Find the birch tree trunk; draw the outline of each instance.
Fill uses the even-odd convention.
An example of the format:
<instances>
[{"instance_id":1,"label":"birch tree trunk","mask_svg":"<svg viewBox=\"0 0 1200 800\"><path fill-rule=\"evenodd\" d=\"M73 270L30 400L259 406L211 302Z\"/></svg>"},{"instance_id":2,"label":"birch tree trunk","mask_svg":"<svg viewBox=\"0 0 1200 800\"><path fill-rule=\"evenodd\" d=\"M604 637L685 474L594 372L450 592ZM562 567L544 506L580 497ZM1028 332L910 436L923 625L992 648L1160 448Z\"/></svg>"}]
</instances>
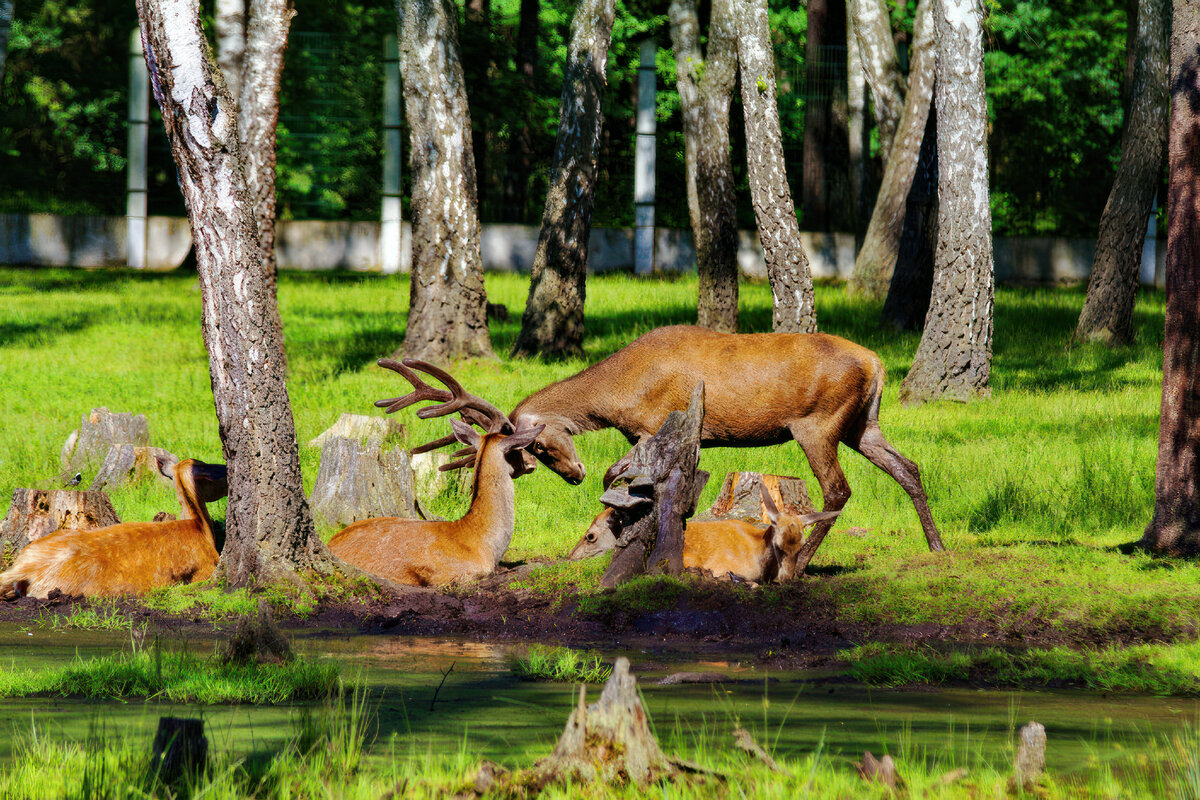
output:
<instances>
[{"instance_id":1,"label":"birch tree trunk","mask_svg":"<svg viewBox=\"0 0 1200 800\"><path fill-rule=\"evenodd\" d=\"M1171 64L1170 69L1171 105L1168 156L1169 169L1168 216L1169 223L1166 262L1166 295L1163 376L1154 512L1140 545L1158 553L1193 555L1200 553L1200 146L1200 40L1200 3L1195 0L1175 0L1171 36Z\"/></svg>"},{"instance_id":2,"label":"birch tree trunk","mask_svg":"<svg viewBox=\"0 0 1200 800\"><path fill-rule=\"evenodd\" d=\"M868 143L866 136L866 81L858 44L855 21L849 14L847 20L847 93L849 148L848 170L850 183L851 207L854 220L854 230L857 244L865 232L868 213L867 161Z\"/></svg>"},{"instance_id":3,"label":"birch tree trunk","mask_svg":"<svg viewBox=\"0 0 1200 800\"><path fill-rule=\"evenodd\" d=\"M858 254L850 281L851 291L877 301L888 293L905 224L907 200L917 166L934 89L937 56L931 7L934 0L920 0L914 23L914 37L908 89L894 139L890 157L886 160L884 175L863 245Z\"/></svg>"},{"instance_id":4,"label":"birch tree trunk","mask_svg":"<svg viewBox=\"0 0 1200 800\"><path fill-rule=\"evenodd\" d=\"M687 196L690 218L697 254L698 288L698 325L721 331L736 332L738 324L738 292L737 237L729 125L730 101L736 78L737 51L736 26L730 0L712 1L708 36L707 59L699 46L700 32L696 0L673 0L669 8L672 44L675 52L677 84L681 103L685 143Z\"/></svg>"},{"instance_id":5,"label":"birch tree trunk","mask_svg":"<svg viewBox=\"0 0 1200 800\"><path fill-rule=\"evenodd\" d=\"M787 179L776 99L776 80L766 0L734 0L733 5L738 22L738 55L741 91L745 121L749 182L760 240L764 250L773 296L773 331L778 332L815 332L817 328L812 280Z\"/></svg>"},{"instance_id":6,"label":"birch tree trunk","mask_svg":"<svg viewBox=\"0 0 1200 800\"><path fill-rule=\"evenodd\" d=\"M289 0L251 0L249 21L246 34L239 108L239 130L247 183L257 225L263 259L267 269L269 288L273 295L276 291L277 263L275 252L276 186L276 136L279 107L280 82L290 23L295 14Z\"/></svg>"},{"instance_id":7,"label":"birch tree trunk","mask_svg":"<svg viewBox=\"0 0 1200 800\"><path fill-rule=\"evenodd\" d=\"M412 270L408 321L404 347L396 354L438 363L469 357L493 357L486 317L486 298L480 249L475 166L471 146L471 124L457 37L458 8L451 0L396 0L400 34L400 62L403 79L406 114L411 133L412 205Z\"/></svg>"},{"instance_id":8,"label":"birch tree trunk","mask_svg":"<svg viewBox=\"0 0 1200 800\"><path fill-rule=\"evenodd\" d=\"M1162 169L1167 137L1169 33L1170 0L1139 0L1136 34L1132 39L1134 71L1122 144L1122 152L1115 180L1100 221L1098 238L1086 298L1073 338L1078 341L1097 341L1115 345L1126 344L1133 340L1132 315L1138 285L1143 239Z\"/></svg>"},{"instance_id":9,"label":"birch tree trunk","mask_svg":"<svg viewBox=\"0 0 1200 800\"><path fill-rule=\"evenodd\" d=\"M4 76L8 43L13 15L14 8L14 4L13 0L0 0L0 81Z\"/></svg>"},{"instance_id":10,"label":"birch tree trunk","mask_svg":"<svg viewBox=\"0 0 1200 800\"><path fill-rule=\"evenodd\" d=\"M231 95L240 105L243 68L246 45L247 28L246 15L246 0L216 0L214 22L217 50L217 60Z\"/></svg>"},{"instance_id":11,"label":"birch tree trunk","mask_svg":"<svg viewBox=\"0 0 1200 800\"><path fill-rule=\"evenodd\" d=\"M938 117L938 228L933 295L922 338L910 370L900 387L901 402L916 403L939 399L967 400L988 394L993 314L993 261L986 144L986 101L983 68L982 9L976 0L935 0L934 13L938 56L936 90Z\"/></svg>"},{"instance_id":12,"label":"birch tree trunk","mask_svg":"<svg viewBox=\"0 0 1200 800\"><path fill-rule=\"evenodd\" d=\"M513 349L513 356L541 355L553 358L582 356L588 248L602 123L601 103L605 85L605 71L615 12L614 0L581 0L571 23L572 33L564 71L564 85L560 103L560 121L555 148L554 165L531 275L531 285L519 335Z\"/></svg>"},{"instance_id":13,"label":"birch tree trunk","mask_svg":"<svg viewBox=\"0 0 1200 800\"><path fill-rule=\"evenodd\" d=\"M904 106L907 83L900 69L888 12L883 0L850 0L849 12L852 18L862 65L873 98L875 119L878 125L882 160L885 165L889 162L893 142Z\"/></svg>"},{"instance_id":14,"label":"birch tree trunk","mask_svg":"<svg viewBox=\"0 0 1200 800\"><path fill-rule=\"evenodd\" d=\"M138 0L137 5L152 89L161 110L187 206L197 260L202 300L202 329L210 361L210 376L229 481L226 536L219 569L233 586L285 577L297 581L300 569L330 570L334 562L317 536L302 489L295 430L284 375L283 343L275 297L267 288L267 277L244 176L234 102L221 79L200 24L198 0Z\"/></svg>"}]
</instances>

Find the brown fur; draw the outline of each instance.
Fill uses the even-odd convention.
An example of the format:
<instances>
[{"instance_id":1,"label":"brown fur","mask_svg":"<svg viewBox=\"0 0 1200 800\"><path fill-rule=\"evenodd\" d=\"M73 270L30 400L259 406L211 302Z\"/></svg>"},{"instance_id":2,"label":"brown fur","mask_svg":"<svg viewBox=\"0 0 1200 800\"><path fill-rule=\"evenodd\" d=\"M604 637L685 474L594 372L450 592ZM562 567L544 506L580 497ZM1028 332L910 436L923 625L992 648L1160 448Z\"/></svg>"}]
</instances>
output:
<instances>
[{"instance_id":1,"label":"brown fur","mask_svg":"<svg viewBox=\"0 0 1200 800\"><path fill-rule=\"evenodd\" d=\"M471 506L465 516L455 521L430 521L394 518L374 518L353 523L338 533L328 544L332 552L341 559L367 572L399 583L418 586L439 586L483 577L493 572L511 541L515 522L514 475L523 471L522 450L541 431L541 427L519 431L509 436L491 432L480 438L468 425L452 419L456 435L462 443L476 447L475 468Z\"/></svg>"},{"instance_id":2,"label":"brown fur","mask_svg":"<svg viewBox=\"0 0 1200 800\"><path fill-rule=\"evenodd\" d=\"M227 491L223 467L186 459L174 466L173 477L183 518L176 521L128 523L85 531L60 530L35 541L19 553L12 567L0 576L0 598L7 599L22 596L45 598L54 590L70 596L105 596L141 594L155 588L177 583L207 580L219 560L212 536L212 523L204 504L224 496ZM164 474L171 467L159 465Z\"/></svg>"}]
</instances>

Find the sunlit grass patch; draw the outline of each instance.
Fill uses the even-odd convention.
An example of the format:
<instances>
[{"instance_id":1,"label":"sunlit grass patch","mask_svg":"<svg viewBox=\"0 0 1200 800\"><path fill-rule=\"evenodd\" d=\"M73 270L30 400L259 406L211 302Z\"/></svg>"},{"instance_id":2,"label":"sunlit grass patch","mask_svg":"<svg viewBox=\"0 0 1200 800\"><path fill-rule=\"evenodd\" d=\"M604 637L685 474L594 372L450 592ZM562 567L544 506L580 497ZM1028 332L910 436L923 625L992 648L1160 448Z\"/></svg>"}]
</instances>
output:
<instances>
[{"instance_id":1,"label":"sunlit grass patch","mask_svg":"<svg viewBox=\"0 0 1200 800\"><path fill-rule=\"evenodd\" d=\"M600 683L607 679L612 670L611 666L605 664L598 653L580 651L566 647L553 647L535 644L528 647L524 655L513 660L513 671L525 680L565 682Z\"/></svg>"},{"instance_id":2,"label":"sunlit grass patch","mask_svg":"<svg viewBox=\"0 0 1200 800\"><path fill-rule=\"evenodd\" d=\"M134 623L132 619L110 604L103 602L97 602L90 605L73 607L66 614L55 611L39 613L37 624L39 628L53 630L86 630L127 631L132 630Z\"/></svg>"}]
</instances>

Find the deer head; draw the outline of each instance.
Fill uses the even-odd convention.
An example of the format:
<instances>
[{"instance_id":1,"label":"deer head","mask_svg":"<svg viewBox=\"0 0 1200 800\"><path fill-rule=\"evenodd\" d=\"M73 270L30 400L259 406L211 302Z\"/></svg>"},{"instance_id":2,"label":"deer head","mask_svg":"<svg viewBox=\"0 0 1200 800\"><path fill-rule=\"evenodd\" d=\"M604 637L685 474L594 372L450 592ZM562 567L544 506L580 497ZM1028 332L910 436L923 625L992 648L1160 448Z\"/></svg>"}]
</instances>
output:
<instances>
[{"instance_id":1,"label":"deer head","mask_svg":"<svg viewBox=\"0 0 1200 800\"><path fill-rule=\"evenodd\" d=\"M770 521L770 527L765 535L768 539L778 565L777 581L789 580L795 576L796 558L805 541L804 530L815 523L835 520L841 511L818 512L799 515L780 511L773 501L764 483L760 482L759 487L763 508Z\"/></svg>"},{"instance_id":2,"label":"deer head","mask_svg":"<svg viewBox=\"0 0 1200 800\"><path fill-rule=\"evenodd\" d=\"M581 539L567 556L568 560L579 560L603 554L615 548L619 536L626 523L620 509L609 507L603 510L593 521Z\"/></svg>"}]
</instances>

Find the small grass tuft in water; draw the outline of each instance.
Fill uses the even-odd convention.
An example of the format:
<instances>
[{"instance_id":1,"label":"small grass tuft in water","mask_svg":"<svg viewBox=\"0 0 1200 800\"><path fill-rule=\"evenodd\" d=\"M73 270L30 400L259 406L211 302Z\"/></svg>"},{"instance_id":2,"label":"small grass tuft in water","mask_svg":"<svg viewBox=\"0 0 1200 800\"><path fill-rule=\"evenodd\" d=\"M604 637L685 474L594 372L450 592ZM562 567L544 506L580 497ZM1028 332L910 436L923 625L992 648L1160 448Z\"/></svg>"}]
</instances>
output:
<instances>
[{"instance_id":1,"label":"small grass tuft in water","mask_svg":"<svg viewBox=\"0 0 1200 800\"><path fill-rule=\"evenodd\" d=\"M514 661L513 669L519 676L526 680L564 682L601 683L607 679L612 670L611 666L604 663L598 654L574 650L566 647L552 647L536 644L529 647L524 657Z\"/></svg>"},{"instance_id":2,"label":"small grass tuft in water","mask_svg":"<svg viewBox=\"0 0 1200 800\"><path fill-rule=\"evenodd\" d=\"M0 668L0 697L51 696L97 699L142 698L174 702L271 704L328 697L338 686L337 664L298 657L286 663L238 665L220 663L215 659L204 659L188 651L163 651L156 647L131 653L123 652L90 659L77 658L69 664L58 669L36 670Z\"/></svg>"},{"instance_id":3,"label":"small grass tuft in water","mask_svg":"<svg viewBox=\"0 0 1200 800\"><path fill-rule=\"evenodd\" d=\"M90 605L92 606L72 608L66 615L55 612L39 614L37 627L44 630L64 630L69 629L82 630L129 631L133 629L133 621L116 608L108 605Z\"/></svg>"}]
</instances>

